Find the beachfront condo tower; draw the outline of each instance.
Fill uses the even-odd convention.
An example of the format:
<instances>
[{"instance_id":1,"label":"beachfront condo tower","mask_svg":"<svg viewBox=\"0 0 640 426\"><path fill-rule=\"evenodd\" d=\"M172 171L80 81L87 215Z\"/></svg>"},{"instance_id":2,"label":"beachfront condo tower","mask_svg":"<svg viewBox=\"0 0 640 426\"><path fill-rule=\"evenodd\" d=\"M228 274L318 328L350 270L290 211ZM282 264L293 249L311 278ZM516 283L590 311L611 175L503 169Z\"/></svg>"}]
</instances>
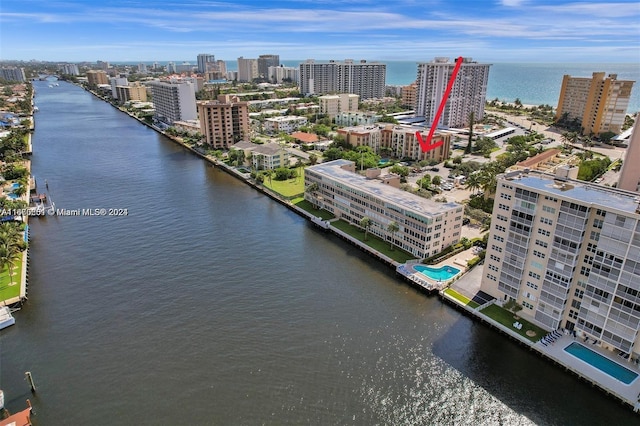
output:
<instances>
[{"instance_id":1,"label":"beachfront condo tower","mask_svg":"<svg viewBox=\"0 0 640 426\"><path fill-rule=\"evenodd\" d=\"M610 74L606 77L604 72L594 72L591 77L573 77L564 74L556 114L556 121L576 120L582 128L582 135L599 135L606 132L619 133L624 122L627 109L629 102L634 81L624 80L618 80L616 74Z\"/></svg>"},{"instance_id":2,"label":"beachfront condo tower","mask_svg":"<svg viewBox=\"0 0 640 426\"><path fill-rule=\"evenodd\" d=\"M300 90L305 96L341 93L350 93L358 95L362 99L384 98L385 94L386 64L361 60L357 62L350 59L340 62L332 60L328 62L316 62L312 58L299 65Z\"/></svg>"},{"instance_id":3,"label":"beachfront condo tower","mask_svg":"<svg viewBox=\"0 0 640 426\"><path fill-rule=\"evenodd\" d=\"M474 112L474 122L483 120L490 64L482 64L474 61L470 58L464 58L445 105L443 112L436 126L446 128L459 128L468 126L470 113ZM418 64L416 98L416 116L424 117L429 126L433 121L439 108L455 66L455 61L451 61L445 57L437 57L432 61Z\"/></svg>"}]
</instances>

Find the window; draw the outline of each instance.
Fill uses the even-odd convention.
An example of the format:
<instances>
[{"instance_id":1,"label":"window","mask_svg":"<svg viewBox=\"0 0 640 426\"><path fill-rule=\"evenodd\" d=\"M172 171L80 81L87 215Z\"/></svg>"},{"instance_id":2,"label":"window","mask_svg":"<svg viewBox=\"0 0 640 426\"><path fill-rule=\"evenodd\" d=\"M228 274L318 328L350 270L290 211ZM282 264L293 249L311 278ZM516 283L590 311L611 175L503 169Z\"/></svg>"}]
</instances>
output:
<instances>
[{"instance_id":1,"label":"window","mask_svg":"<svg viewBox=\"0 0 640 426\"><path fill-rule=\"evenodd\" d=\"M579 299L582 299L584 294L584 291L579 289L576 289L574 295L576 297Z\"/></svg>"},{"instance_id":2,"label":"window","mask_svg":"<svg viewBox=\"0 0 640 426\"><path fill-rule=\"evenodd\" d=\"M542 211L553 214L555 213L555 208L550 207L545 205L542 209L544 210Z\"/></svg>"},{"instance_id":3,"label":"window","mask_svg":"<svg viewBox=\"0 0 640 426\"><path fill-rule=\"evenodd\" d=\"M530 278L531 277L539 280L541 277L540 275L531 271L530 270L528 274Z\"/></svg>"},{"instance_id":4,"label":"window","mask_svg":"<svg viewBox=\"0 0 640 426\"><path fill-rule=\"evenodd\" d=\"M504 250L500 247L495 245L491 245L493 246L491 247L493 250L498 252L500 253Z\"/></svg>"},{"instance_id":5,"label":"window","mask_svg":"<svg viewBox=\"0 0 640 426\"><path fill-rule=\"evenodd\" d=\"M542 217L540 220L540 222L544 224L551 225L553 224L553 221L547 218Z\"/></svg>"},{"instance_id":6,"label":"window","mask_svg":"<svg viewBox=\"0 0 640 426\"><path fill-rule=\"evenodd\" d=\"M537 239L535 241L536 246L537 245L546 248L548 247L548 243L545 242Z\"/></svg>"},{"instance_id":7,"label":"window","mask_svg":"<svg viewBox=\"0 0 640 426\"><path fill-rule=\"evenodd\" d=\"M535 290L539 289L538 288L538 285L535 284L529 281L527 281L526 285L531 288Z\"/></svg>"},{"instance_id":8,"label":"window","mask_svg":"<svg viewBox=\"0 0 640 426\"><path fill-rule=\"evenodd\" d=\"M539 228L538 230L538 234L545 236L550 236L550 231L542 229L543 228Z\"/></svg>"},{"instance_id":9,"label":"window","mask_svg":"<svg viewBox=\"0 0 640 426\"><path fill-rule=\"evenodd\" d=\"M499 209L507 211L511 210L510 209L510 207L506 205L500 203L499 205Z\"/></svg>"},{"instance_id":10,"label":"window","mask_svg":"<svg viewBox=\"0 0 640 426\"><path fill-rule=\"evenodd\" d=\"M535 250L534 249L533 254L537 257L538 257L542 259L543 259L547 256L545 254L539 251Z\"/></svg>"},{"instance_id":11,"label":"window","mask_svg":"<svg viewBox=\"0 0 640 426\"><path fill-rule=\"evenodd\" d=\"M495 234L493 235L493 239L494 239L500 242L504 242L504 238Z\"/></svg>"}]
</instances>

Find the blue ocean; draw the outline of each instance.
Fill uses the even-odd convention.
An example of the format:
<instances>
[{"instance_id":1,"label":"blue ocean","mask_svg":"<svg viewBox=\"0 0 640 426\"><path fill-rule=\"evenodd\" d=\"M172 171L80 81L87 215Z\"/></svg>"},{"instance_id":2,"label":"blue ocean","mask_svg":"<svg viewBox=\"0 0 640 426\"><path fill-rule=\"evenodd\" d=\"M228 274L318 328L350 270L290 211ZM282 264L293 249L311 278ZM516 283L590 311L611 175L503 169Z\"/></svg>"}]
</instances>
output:
<instances>
[{"instance_id":1,"label":"blue ocean","mask_svg":"<svg viewBox=\"0 0 640 426\"><path fill-rule=\"evenodd\" d=\"M546 104L556 107L558 100L563 76L567 74L576 77L589 77L595 72L604 72L608 74L617 74L617 80L631 80L636 82L632 90L628 113L640 112L640 64L636 63L492 63L489 75L487 95L488 101L497 98L502 101L509 102L519 99L523 104L538 105ZM387 65L386 85L408 85L416 79L418 61L387 61L379 60ZM281 60L283 66L296 67L303 61L299 60ZM226 61L228 71L237 70L237 61ZM175 61L176 65L183 61Z\"/></svg>"},{"instance_id":2,"label":"blue ocean","mask_svg":"<svg viewBox=\"0 0 640 426\"><path fill-rule=\"evenodd\" d=\"M497 98L502 101L512 102L518 97L523 104L539 105L546 104L556 107L558 100L563 76L567 74L576 77L590 77L593 72L604 72L608 74L617 74L617 80L631 80L636 82L633 88L629 107L627 113L640 112L640 65L636 63L618 63L614 64L592 63L495 63L490 67L487 95L488 101ZM387 74L386 81L387 85L408 85L416 79L417 69L417 62L409 61L379 61L387 64ZM286 66L296 66L302 61L281 61ZM228 61L229 69L236 69L235 61Z\"/></svg>"}]
</instances>

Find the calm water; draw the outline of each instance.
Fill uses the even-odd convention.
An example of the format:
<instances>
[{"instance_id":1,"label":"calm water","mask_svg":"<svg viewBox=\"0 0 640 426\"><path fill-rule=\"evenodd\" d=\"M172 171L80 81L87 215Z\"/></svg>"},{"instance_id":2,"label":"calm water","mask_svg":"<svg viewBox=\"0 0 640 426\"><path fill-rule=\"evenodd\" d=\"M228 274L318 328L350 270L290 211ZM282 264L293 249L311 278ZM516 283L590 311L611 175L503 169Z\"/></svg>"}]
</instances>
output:
<instances>
[{"instance_id":1,"label":"calm water","mask_svg":"<svg viewBox=\"0 0 640 426\"><path fill-rule=\"evenodd\" d=\"M639 418L614 401L432 297L426 297L397 280L393 273L342 241L313 229L301 218L76 87L63 82L55 89L36 81L38 113L34 138L33 172L42 182L45 178L59 208L128 208L127 217L50 217L32 221L29 300L16 316L17 324L0 334L1 383L10 410L19 410L30 395L23 372L32 371L39 391L33 399L37 425L125 425L388 424L631 424Z\"/></svg>"}]
</instances>

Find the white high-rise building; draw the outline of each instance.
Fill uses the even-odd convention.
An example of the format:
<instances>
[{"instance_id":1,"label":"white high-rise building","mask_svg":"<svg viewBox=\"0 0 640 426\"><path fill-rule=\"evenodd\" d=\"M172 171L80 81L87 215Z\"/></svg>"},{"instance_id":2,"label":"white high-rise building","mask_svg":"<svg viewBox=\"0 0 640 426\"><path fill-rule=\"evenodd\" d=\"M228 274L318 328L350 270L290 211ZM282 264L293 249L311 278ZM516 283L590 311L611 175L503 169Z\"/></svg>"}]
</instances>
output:
<instances>
[{"instance_id":1,"label":"white high-rise building","mask_svg":"<svg viewBox=\"0 0 640 426\"><path fill-rule=\"evenodd\" d=\"M292 83L297 83L299 80L299 69L295 67L286 67L282 66L272 66L268 67L268 77L269 81L274 82L279 84L288 81Z\"/></svg>"},{"instance_id":2,"label":"white high-rise building","mask_svg":"<svg viewBox=\"0 0 640 426\"><path fill-rule=\"evenodd\" d=\"M128 86L128 79L125 77L111 77L109 80L111 86L112 96L114 99L118 99L118 95L117 86Z\"/></svg>"},{"instance_id":3,"label":"white high-rise building","mask_svg":"<svg viewBox=\"0 0 640 426\"><path fill-rule=\"evenodd\" d=\"M334 93L352 93L358 95L360 99L383 98L385 94L386 64L362 60L358 62L348 59L343 62L331 61L327 63L316 63L312 58L299 65L300 71L300 85L301 93L305 95L320 95Z\"/></svg>"},{"instance_id":4,"label":"white high-rise building","mask_svg":"<svg viewBox=\"0 0 640 426\"><path fill-rule=\"evenodd\" d=\"M640 356L640 209L637 193L570 179L571 170L566 166L557 170L555 175L525 170L508 172L498 176L494 208L481 285L481 289L501 301L514 300L523 307L518 315L550 331L561 327L576 331L580 337L588 336L602 348L624 352L636 359Z\"/></svg>"},{"instance_id":5,"label":"white high-rise building","mask_svg":"<svg viewBox=\"0 0 640 426\"><path fill-rule=\"evenodd\" d=\"M259 77L258 70L258 59L246 59L242 57L237 58L238 72L238 82L250 82L254 79Z\"/></svg>"},{"instance_id":6,"label":"white high-rise building","mask_svg":"<svg viewBox=\"0 0 640 426\"><path fill-rule=\"evenodd\" d=\"M169 125L177 121L197 120L197 111L195 95L195 91L191 82L185 81L153 81L149 83L152 94L152 100L155 107L155 113L154 118L159 121Z\"/></svg>"},{"instance_id":7,"label":"white high-rise building","mask_svg":"<svg viewBox=\"0 0 640 426\"><path fill-rule=\"evenodd\" d=\"M474 111L474 122L483 120L490 64L481 64L473 61L469 58L464 58L440 119L437 124L438 127L463 127L468 126L470 113ZM449 81L454 69L455 63L444 57L437 57L433 61L419 64L417 73L416 108L416 115L425 117L426 122L430 123L434 120Z\"/></svg>"},{"instance_id":8,"label":"white high-rise building","mask_svg":"<svg viewBox=\"0 0 640 426\"><path fill-rule=\"evenodd\" d=\"M26 81L25 73L23 68L13 67L2 67L0 70L0 78L9 81Z\"/></svg>"},{"instance_id":9,"label":"white high-rise building","mask_svg":"<svg viewBox=\"0 0 640 426\"><path fill-rule=\"evenodd\" d=\"M79 70L77 64L65 64L61 66L61 71L63 74L72 75L76 76L79 75Z\"/></svg>"},{"instance_id":10,"label":"white high-rise building","mask_svg":"<svg viewBox=\"0 0 640 426\"><path fill-rule=\"evenodd\" d=\"M197 57L197 69L198 73L205 73L208 71L210 66L215 65L215 56L211 54L198 54Z\"/></svg>"}]
</instances>

